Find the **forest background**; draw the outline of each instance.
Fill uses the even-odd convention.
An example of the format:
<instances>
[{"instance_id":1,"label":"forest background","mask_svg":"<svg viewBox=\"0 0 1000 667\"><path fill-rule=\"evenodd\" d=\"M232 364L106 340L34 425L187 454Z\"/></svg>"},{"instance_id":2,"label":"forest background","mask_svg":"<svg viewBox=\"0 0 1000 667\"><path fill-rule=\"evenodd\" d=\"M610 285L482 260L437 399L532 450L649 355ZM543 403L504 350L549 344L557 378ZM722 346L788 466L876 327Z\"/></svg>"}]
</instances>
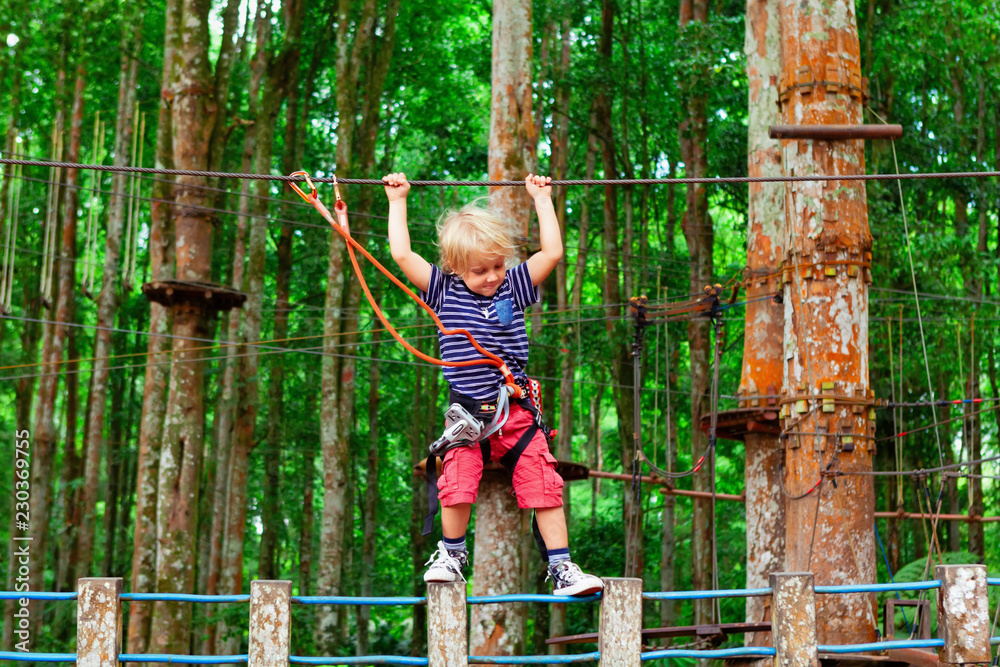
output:
<instances>
[{"instance_id":1,"label":"forest background","mask_svg":"<svg viewBox=\"0 0 1000 667\"><path fill-rule=\"evenodd\" d=\"M0 236L5 242L0 339L0 428L13 472L15 431L29 430L33 446L31 531L43 560L32 570L33 589L72 590L79 576L122 576L131 590L247 591L252 578L291 578L298 594L420 595L422 565L437 538L420 536L426 491L412 469L439 430L446 389L436 368L418 362L384 335L344 263L343 242L282 183L226 179L183 185L161 176L5 166L0 193ZM215 104L202 138L204 168L216 171L373 177L404 170L411 179L473 180L485 178L490 125L491 7L488 2L387 0L250 3L2 0L0 9L0 122L6 131L3 156L178 168L169 150L171 106L188 97ZM533 8L533 108L537 171L562 178L747 175L746 4L729 0L535 0ZM747 187L722 184L705 189L708 206L699 213L685 185L556 189L567 253L530 316L531 374L542 380L545 410L562 432L554 453L597 470L629 473L632 321L624 304L634 294L660 302L700 292L700 275L725 284L739 282L746 259ZM868 121L902 123L903 140L866 145L867 172L916 172L1000 169L1000 9L996 2L860 0L857 5L863 72L869 79ZM1000 199L996 180L925 180L902 185L935 398L997 397L1000 308ZM878 398L929 401L897 185L872 181L866 188L874 250L870 332L871 384ZM689 324L677 322L647 330L641 395L643 448L658 464L685 471L704 448L694 424L706 411L707 355L691 355ZM173 219L181 208L212 219L210 280L248 295L242 309L211 312L202 336L171 354L170 311L146 299L141 285L174 277ZM343 608L328 613L297 608L295 652L422 654L422 610ZM611 577L625 572L626 481L596 480L570 482L571 546L584 569ZM692 503L646 488L641 496L644 545L635 562L649 590L692 589ZM993 462L966 476L876 480L877 510L920 512L941 490L945 513L1000 514L999 467ZM238 605L179 610L132 604L126 650L145 651L159 623L193 614L178 640L195 652L240 652L245 610ZM171 361L201 370L195 382L204 399L203 449L161 452ZM946 463L998 455L996 402L938 411ZM920 521L881 520L880 578L920 578L929 543ZM410 232L424 256L435 257L434 224L443 209L485 196L485 188L415 188L410 198ZM737 589L745 584L745 518L740 503L717 503L718 586ZM999 525L945 521L937 536L948 557L1000 568ZM389 266L384 196L377 186L341 187L352 212L352 232ZM189 529L166 536L173 571L156 568L153 537L169 475L194 498ZM369 270L384 312L423 350L435 354L434 327L401 292ZM875 469L915 469L937 465L934 431L879 445ZM725 317L719 409L734 408L743 337L743 312L734 308ZM73 606L35 605L35 650L71 650ZM719 493L742 494L743 445L725 440L718 448L715 487ZM934 423L927 406L879 412L879 437ZM529 645L544 653L550 611L542 605L525 610ZM14 474L0 476L0 497L11 498L11 521L0 522L0 541L14 545ZM649 623L689 623L689 605L649 607ZM177 12L203 16L205 43L192 45ZM591 610L570 608L567 633L593 629ZM530 566L524 590L547 590L541 567ZM723 619L743 621L742 602L725 600ZM11 591L15 570L5 558L0 571Z\"/></svg>"}]
</instances>

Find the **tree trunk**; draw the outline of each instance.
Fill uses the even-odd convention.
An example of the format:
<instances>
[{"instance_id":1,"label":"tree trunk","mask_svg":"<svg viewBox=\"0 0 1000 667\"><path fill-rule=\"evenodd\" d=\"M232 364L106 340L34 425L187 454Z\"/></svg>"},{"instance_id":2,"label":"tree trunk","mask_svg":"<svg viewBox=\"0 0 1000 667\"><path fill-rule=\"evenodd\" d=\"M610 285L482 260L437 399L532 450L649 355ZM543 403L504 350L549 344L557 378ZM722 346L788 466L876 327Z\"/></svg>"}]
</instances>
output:
<instances>
[{"instance_id":1,"label":"tree trunk","mask_svg":"<svg viewBox=\"0 0 1000 667\"><path fill-rule=\"evenodd\" d=\"M321 440L324 474L324 496L321 526L318 588L324 594L338 594L342 589L346 552L345 535L350 507L349 500L348 448L354 413L355 351L359 290L355 282L344 277L347 260L344 243L338 234L330 233L324 324L324 353L322 369ZM395 23L400 0L390 0L378 23L375 2L365 1L358 21L351 23L349 0L340 0L338 7L336 72L338 117L336 161L338 174L364 173L374 165L374 139L377 129L382 92L395 41ZM317 612L315 643L324 651L334 650L342 635L336 608L324 607ZM372 191L361 190L353 211L366 214L371 202ZM351 231L357 234L366 230L366 217L354 220ZM362 104L358 104L360 90L365 92ZM362 124L357 125L360 105Z\"/></svg>"},{"instance_id":2,"label":"tree trunk","mask_svg":"<svg viewBox=\"0 0 1000 667\"><path fill-rule=\"evenodd\" d=\"M62 289L73 287L71 282L59 288L59 300L67 299L64 303L55 305L53 321L43 324L42 360L45 365L40 380L31 455L30 533L33 551L37 559L29 573L28 582L31 590L44 590L44 575L48 553L48 541L52 504L52 474L57 436L55 422L56 400L61 368L57 364L63 360L67 324L71 309L72 291L67 296ZM53 147L61 146L66 122L64 104L66 70L62 65L57 73L56 96L57 107L53 124ZM48 240L49 230L58 225L63 192L59 170L53 170L51 187L54 191L49 197L44 234ZM29 601L28 608L33 634L37 635L40 629L44 603L40 601ZM59 277L73 271L73 261L63 259L59 264ZM58 249L44 245L53 256L65 254L65 248ZM62 236L63 246L67 240L76 241L64 227ZM52 306L45 300L48 296L43 277L42 298L47 308ZM54 152L53 158L60 161L64 156ZM44 253L40 259L44 265L49 260ZM55 234L53 229L51 244L55 242Z\"/></svg>"},{"instance_id":3,"label":"tree trunk","mask_svg":"<svg viewBox=\"0 0 1000 667\"><path fill-rule=\"evenodd\" d=\"M158 592L193 593L198 521L198 497L203 446L203 406L204 365L194 348L203 345L196 340L207 336L207 303L198 297L174 300L173 353L158 475L157 502L158 553L155 584ZM182 170L207 170L209 155L209 142L216 112L213 82L209 66L208 3L204 0L182 0L177 28L176 56L178 61L171 118L175 167ZM178 280L211 282L212 215L204 209L208 199L204 177L182 176L177 178L176 203L176 263ZM168 601L154 604L149 651L153 653L183 653L188 650L190 638L191 603Z\"/></svg>"},{"instance_id":4,"label":"tree trunk","mask_svg":"<svg viewBox=\"0 0 1000 667\"><path fill-rule=\"evenodd\" d=\"M783 377L782 358L783 310L766 297L778 292L781 285L780 267L787 248L784 211L784 185L779 183L752 183L749 192L748 256L744 284L746 298L744 348L739 408L756 413L770 406L776 411L778 393ZM768 587L770 573L782 571L785 551L784 498L780 490L782 448L777 434L752 432L745 436L747 588ZM781 176L781 143L768 138L768 126L774 122L777 97L776 81L781 69L778 0L748 0L745 39L749 85L748 176ZM769 621L769 608L764 598L752 597L746 600L746 622ZM772 646L771 633L748 633L745 638L747 646Z\"/></svg>"},{"instance_id":5,"label":"tree trunk","mask_svg":"<svg viewBox=\"0 0 1000 667\"><path fill-rule=\"evenodd\" d=\"M407 432L410 440L411 468L415 468L427 454L427 448L436 436L432 433L437 426L439 383L439 373L436 368L423 365L414 368L414 402L413 409L416 416ZM426 595L426 585L422 577L429 550L426 537L422 533L427 504L426 483L415 475L411 478L410 531L412 578L412 594L416 596ZM426 606L416 605L413 609L413 624L411 656L426 655ZM427 352L427 347L431 348L430 354L437 355L437 344L435 336L426 347L418 342L418 349Z\"/></svg>"},{"instance_id":6,"label":"tree trunk","mask_svg":"<svg viewBox=\"0 0 1000 667\"><path fill-rule=\"evenodd\" d=\"M155 589L156 555L157 478L166 407L166 392L170 371L170 365L160 363L171 348L171 339L164 337L172 328L172 311L163 304L151 300L147 350L150 363L146 368L143 389L143 405L136 468L135 526L133 540L131 592L150 592ZM172 207L165 203L175 198L171 178L165 177L153 183L149 236L150 276L153 281L168 279L173 276L174 251L173 216ZM158 115L155 165L161 169L173 168L171 117L175 73L173 59L180 0L168 0L165 10L165 30L164 59ZM152 602L132 602L129 606L127 649L133 653L146 653L148 649Z\"/></svg>"},{"instance_id":7,"label":"tree trunk","mask_svg":"<svg viewBox=\"0 0 1000 667\"><path fill-rule=\"evenodd\" d=\"M366 484L362 515L363 521L363 532L361 553L360 596L367 597L372 595L377 552L375 544L379 493L378 487L379 465L379 411L380 397L379 384L380 374L379 355L382 329L377 328L372 331L370 358L368 404L369 446L367 461ZM368 626L371 614L371 607L366 605L357 608L358 624L358 641L357 656L364 656L369 654L369 635Z\"/></svg>"},{"instance_id":8,"label":"tree trunk","mask_svg":"<svg viewBox=\"0 0 1000 667\"><path fill-rule=\"evenodd\" d=\"M705 177L707 169L707 122L706 113L709 72L703 67L694 66L681 86L687 118L679 126L679 141L686 177ZM697 294L713 282L713 228L708 213L707 191L704 185L688 185L686 189L686 208L682 224L691 262L688 288L690 293ZM715 408L708 401L711 379L710 323L703 320L689 322L687 332L690 355L691 451L692 461L697 461L706 451L709 442L700 427L702 417ZM713 563L712 502L706 499L692 499L692 587L697 590L712 588L715 577ZM680 8L680 26L691 42L688 47L698 51L704 48L700 41L697 25L708 21L708 0L682 0ZM694 601L694 624L712 623L714 616L714 603L710 600ZM711 491L711 483L705 474L695 474L692 479L693 490L702 492ZM710 459L706 464L710 470L713 464ZM707 453L714 459L714 450Z\"/></svg>"},{"instance_id":9,"label":"tree trunk","mask_svg":"<svg viewBox=\"0 0 1000 667\"><path fill-rule=\"evenodd\" d=\"M93 354L95 358L91 374L88 425L86 434L83 493L83 516L79 536L79 559L76 564L75 579L91 576L93 572L96 511L102 450L104 446L104 431L109 371L107 358L112 350L111 332L109 328L114 326L117 307L118 261L125 218L126 200L124 196L113 194L110 199L102 287L97 299L97 327ZM125 166L131 163L131 150L133 130L132 116L135 103L138 60L133 57L141 43L141 14L137 11L122 36L114 162L115 166ZM112 180L112 190L118 193L126 193L128 176L122 173L114 173Z\"/></svg>"},{"instance_id":10,"label":"tree trunk","mask_svg":"<svg viewBox=\"0 0 1000 667\"><path fill-rule=\"evenodd\" d=\"M520 179L537 170L537 131L534 124L532 97L532 32L530 0L496 0L493 5L491 104L490 136L488 154L488 172L491 180ZM477 532L473 570L473 595L513 593L522 589L521 512L515 499L508 492L509 482L489 479L484 475L477 504ZM483 605L472 608L470 620L470 653L477 655L518 655L524 652L526 629L526 607L519 605ZM531 201L523 188L490 188L489 207L524 237L528 237Z\"/></svg>"},{"instance_id":11,"label":"tree trunk","mask_svg":"<svg viewBox=\"0 0 1000 667\"><path fill-rule=\"evenodd\" d=\"M976 248L977 255L973 264L977 270L962 274L974 276L974 283L966 288L966 293L974 297L982 297L985 276L982 268L988 257L988 240L989 228L987 202L979 198L976 204L978 215L978 230ZM988 90L981 70L977 75L978 94L976 155L978 164L985 164L985 140L986 114ZM968 470L973 476L966 479L969 490L969 516L983 517L984 513L984 501L981 475L982 465L977 463ZM976 353L975 314L973 314L970 333L971 345L970 369L965 398L975 399L980 397L979 359ZM966 421L970 438L967 450L967 460L978 460L982 458L982 427L981 416L968 414ZM971 521L968 526L968 550L978 556L981 563L985 563L986 553L984 523ZM974 404L966 408L967 413L977 411Z\"/></svg>"},{"instance_id":12,"label":"tree trunk","mask_svg":"<svg viewBox=\"0 0 1000 667\"><path fill-rule=\"evenodd\" d=\"M783 430L792 431L786 443L784 487L791 496L807 495L786 501L786 571L814 571L817 585L851 582L874 583L876 574L873 526L874 499L873 477L863 475L843 477L835 485L823 482L820 473L836 457L842 470L872 471L874 420L869 408L868 337L868 267L872 240L868 227L865 185L861 182L809 181L786 185L786 213L790 230L789 274L785 292ZM859 47L853 0L806 0L780 5L782 72L779 82L782 122L790 124L861 124L862 88ZM849 594L817 598L817 638L820 643L864 643L876 640L877 612L874 594ZM786 174L864 174L863 141L783 141ZM834 435L828 437L809 435L821 430ZM819 488L807 493L819 481Z\"/></svg>"}]
</instances>

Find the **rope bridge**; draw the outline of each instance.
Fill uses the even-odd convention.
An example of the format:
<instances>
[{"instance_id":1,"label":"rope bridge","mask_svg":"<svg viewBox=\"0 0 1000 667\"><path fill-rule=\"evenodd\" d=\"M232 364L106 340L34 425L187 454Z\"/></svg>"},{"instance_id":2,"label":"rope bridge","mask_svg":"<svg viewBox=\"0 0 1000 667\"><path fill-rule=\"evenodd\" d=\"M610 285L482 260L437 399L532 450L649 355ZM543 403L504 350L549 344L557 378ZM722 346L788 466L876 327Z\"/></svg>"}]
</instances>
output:
<instances>
[{"instance_id":1,"label":"rope bridge","mask_svg":"<svg viewBox=\"0 0 1000 667\"><path fill-rule=\"evenodd\" d=\"M321 665L426 665L430 667L454 667L461 664L546 664L595 663L605 667L674 658L775 657L775 665L816 663L818 654L858 654L903 649L937 649L940 661L950 663L989 662L992 646L1000 645L1000 636L990 636L987 586L1000 586L1000 578L988 578L984 565L941 565L935 569L936 580L910 583L814 586L812 573L772 574L768 588L674 592L643 592L640 578L607 578L604 593L580 598L533 594L466 597L466 582L429 584L427 597L293 596L291 581L252 581L250 595L198 595L163 593L124 593L122 578L81 578L78 592L0 592L0 600L18 600L23 607L28 600L77 601L77 653L0 652L0 660L92 664L115 667L122 663L245 664L256 667L296 664ZM350 657L290 655L291 604L314 605L427 606L428 657L380 655ZM523 603L600 603L600 625L597 651L565 655L483 656L468 655L467 605ZM247 654L229 655L131 654L120 652L123 622L122 602L249 603L249 648ZM717 649L661 649L642 651L642 602L771 596L773 646L752 646ZM816 643L816 595L868 594L901 591L938 590L938 639L884 640L866 644L826 645Z\"/></svg>"}]
</instances>

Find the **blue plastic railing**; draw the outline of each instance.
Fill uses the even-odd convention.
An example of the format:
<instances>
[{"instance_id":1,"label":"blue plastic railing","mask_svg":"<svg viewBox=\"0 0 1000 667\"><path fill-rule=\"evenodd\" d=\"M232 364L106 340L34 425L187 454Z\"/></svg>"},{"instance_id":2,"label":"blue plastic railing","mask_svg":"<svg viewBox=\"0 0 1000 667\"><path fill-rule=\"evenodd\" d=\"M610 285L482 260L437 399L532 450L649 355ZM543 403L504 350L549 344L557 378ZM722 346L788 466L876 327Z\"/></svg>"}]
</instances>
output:
<instances>
[{"instance_id":1,"label":"blue plastic railing","mask_svg":"<svg viewBox=\"0 0 1000 667\"><path fill-rule=\"evenodd\" d=\"M775 649L770 647L739 647L707 650L665 649L643 652L641 661L674 658L695 658L766 657L775 655ZM292 603L311 605L320 604L359 606L413 606L426 604L426 597L291 596ZM335 657L290 656L290 663L311 665L428 665L428 658L419 657L379 655L381 656ZM147 654L123 654L118 655L120 662L223 665L248 663L248 654L220 656ZM496 656L469 656L469 664L566 664L599 661L600 651L587 653L562 655ZM815 586L816 594L846 594L928 590L942 587L939 580L882 584ZM643 592L642 599L653 601L767 596L773 593L771 588L695 591ZM891 649L942 647L945 643L940 639L890 641L850 645L818 645L820 653L843 654L885 651ZM466 602L471 605L510 603L581 603L601 600L601 594L582 597L533 594L470 596ZM125 593L120 596L123 601L171 601L201 603L249 603L250 595L205 595L162 593ZM0 652L0 660L19 662L76 663L76 653ZM0 592L0 600L22 599L60 601L77 600L77 592L33 592ZM987 578L988 586L1000 586L1000 578ZM992 646L1000 645L1000 637L992 637L990 642Z\"/></svg>"},{"instance_id":2,"label":"blue plastic railing","mask_svg":"<svg viewBox=\"0 0 1000 667\"><path fill-rule=\"evenodd\" d=\"M665 600L688 600L712 598L755 597L767 596L772 594L772 588L759 588L755 589L737 589L723 590L689 591L651 592L644 592L642 596L644 600L660 601Z\"/></svg>"},{"instance_id":3,"label":"blue plastic railing","mask_svg":"<svg viewBox=\"0 0 1000 667\"><path fill-rule=\"evenodd\" d=\"M987 585L990 586L1000 586L1000 578L987 578Z\"/></svg>"},{"instance_id":4,"label":"blue plastic railing","mask_svg":"<svg viewBox=\"0 0 1000 667\"><path fill-rule=\"evenodd\" d=\"M762 657L773 656L777 653L773 647L736 647L738 648L699 650L675 649L667 649L643 652L641 656L641 661L672 658L701 658L705 659L714 658L745 657Z\"/></svg>"},{"instance_id":5,"label":"blue plastic railing","mask_svg":"<svg viewBox=\"0 0 1000 667\"><path fill-rule=\"evenodd\" d=\"M249 603L250 599L249 595L242 594L232 595L208 595L173 593L124 593L119 597L123 601L130 601L134 602L149 601L168 601L202 603Z\"/></svg>"},{"instance_id":6,"label":"blue plastic railing","mask_svg":"<svg viewBox=\"0 0 1000 667\"><path fill-rule=\"evenodd\" d=\"M814 586L815 594L841 594L875 592L908 591L936 589L941 587L941 582L937 580L921 582L900 582L892 584L835 585L819 586Z\"/></svg>"},{"instance_id":7,"label":"blue plastic railing","mask_svg":"<svg viewBox=\"0 0 1000 667\"><path fill-rule=\"evenodd\" d=\"M568 664L586 662L594 662L600 660L600 651L595 651L590 653L563 655L504 656L469 656L468 663L473 664L506 664L510 665L529 664Z\"/></svg>"},{"instance_id":8,"label":"blue plastic railing","mask_svg":"<svg viewBox=\"0 0 1000 667\"><path fill-rule=\"evenodd\" d=\"M291 603L314 605L320 604L361 606L414 606L426 604L426 597L359 597L337 596L291 596Z\"/></svg>"},{"instance_id":9,"label":"blue plastic railing","mask_svg":"<svg viewBox=\"0 0 1000 667\"><path fill-rule=\"evenodd\" d=\"M0 600L15 600L23 598L31 600L51 600L60 601L77 600L77 592L51 592L37 591L15 592L4 591L0 593Z\"/></svg>"},{"instance_id":10,"label":"blue plastic railing","mask_svg":"<svg viewBox=\"0 0 1000 667\"><path fill-rule=\"evenodd\" d=\"M43 653L21 652L14 652L0 651L0 661L27 662L45 662L49 663L66 662L76 662L77 657L76 653Z\"/></svg>"},{"instance_id":11,"label":"blue plastic railing","mask_svg":"<svg viewBox=\"0 0 1000 667\"><path fill-rule=\"evenodd\" d=\"M130 654L124 653L119 655L119 662L142 663L196 664L208 664L212 665L227 664L246 664L249 658L248 654L218 656L198 655L160 654Z\"/></svg>"},{"instance_id":12,"label":"blue plastic railing","mask_svg":"<svg viewBox=\"0 0 1000 667\"><path fill-rule=\"evenodd\" d=\"M840 654L879 651L884 651L892 649L925 648L934 648L944 646L944 639L929 639L927 640L908 640L888 641L851 645L818 645L816 650L820 653Z\"/></svg>"},{"instance_id":13,"label":"blue plastic railing","mask_svg":"<svg viewBox=\"0 0 1000 667\"><path fill-rule=\"evenodd\" d=\"M485 596L469 596L466 602L470 605L475 605L505 603L515 603L519 602L530 603L570 603L591 602L600 600L601 596L599 593L594 595L573 597L569 596L561 596L541 594L520 594Z\"/></svg>"},{"instance_id":14,"label":"blue plastic railing","mask_svg":"<svg viewBox=\"0 0 1000 667\"><path fill-rule=\"evenodd\" d=\"M290 656L289 660L291 664L324 665L428 665L428 658L401 656L384 656L340 657L320 657Z\"/></svg>"}]
</instances>

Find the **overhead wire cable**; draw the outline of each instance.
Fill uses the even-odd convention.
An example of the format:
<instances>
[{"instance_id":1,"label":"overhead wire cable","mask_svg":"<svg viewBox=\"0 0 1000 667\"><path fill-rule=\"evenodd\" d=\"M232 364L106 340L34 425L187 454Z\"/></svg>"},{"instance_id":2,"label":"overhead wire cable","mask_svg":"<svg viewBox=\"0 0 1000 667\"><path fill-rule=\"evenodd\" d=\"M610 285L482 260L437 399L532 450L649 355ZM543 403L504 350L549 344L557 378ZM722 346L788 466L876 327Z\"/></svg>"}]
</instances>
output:
<instances>
[{"instance_id":1,"label":"overhead wire cable","mask_svg":"<svg viewBox=\"0 0 1000 667\"><path fill-rule=\"evenodd\" d=\"M172 205L177 205L174 200L135 195L111 189L97 189L96 194L101 195L116 196L126 199L133 198L139 201ZM232 209L213 207L195 204L186 204L187 209L247 218L254 216L250 213ZM292 220L268 215L269 222L286 224L299 227L325 230L329 231L329 226ZM681 266L690 266L691 261L675 260L666 260L650 256L642 256L636 255L635 258L657 261L663 261ZM25 181L46 184L55 182L47 179L20 175L17 177ZM368 231L355 233L358 235L381 240L386 239L387 235ZM418 238L414 238L410 241L415 244L436 246L436 242ZM588 248L585 252L600 255L610 254L610 251ZM85 186L62 183L62 187L86 190ZM565 246L565 250L579 252L579 246ZM679 275L681 270L667 267L667 270ZM641 273L640 269L633 268L628 271L633 274ZM384 216L374 216L368 216L384 220ZM231 193L235 196L242 197L240 193Z\"/></svg>"},{"instance_id":2,"label":"overhead wire cable","mask_svg":"<svg viewBox=\"0 0 1000 667\"><path fill-rule=\"evenodd\" d=\"M804 176L767 176L651 178L623 179L564 179L551 181L552 186L615 185L623 186L673 184L721 184L779 182L852 181L953 179L966 178L1000 178L1000 171L966 171L962 172L918 172L887 174L819 174ZM25 166L52 167L71 169L92 169L115 172L130 172L150 174L163 174L221 179L237 179L268 180L301 183L305 183L305 178L279 175L150 168L132 166L98 165L58 161L26 160L2 158L0 164L21 164ZM411 186L446 187L515 187L525 185L523 180L409 180ZM335 178L338 183L345 185L369 185L384 186L382 179L364 178L344 178L332 177L310 177L314 183L333 183Z\"/></svg>"}]
</instances>

